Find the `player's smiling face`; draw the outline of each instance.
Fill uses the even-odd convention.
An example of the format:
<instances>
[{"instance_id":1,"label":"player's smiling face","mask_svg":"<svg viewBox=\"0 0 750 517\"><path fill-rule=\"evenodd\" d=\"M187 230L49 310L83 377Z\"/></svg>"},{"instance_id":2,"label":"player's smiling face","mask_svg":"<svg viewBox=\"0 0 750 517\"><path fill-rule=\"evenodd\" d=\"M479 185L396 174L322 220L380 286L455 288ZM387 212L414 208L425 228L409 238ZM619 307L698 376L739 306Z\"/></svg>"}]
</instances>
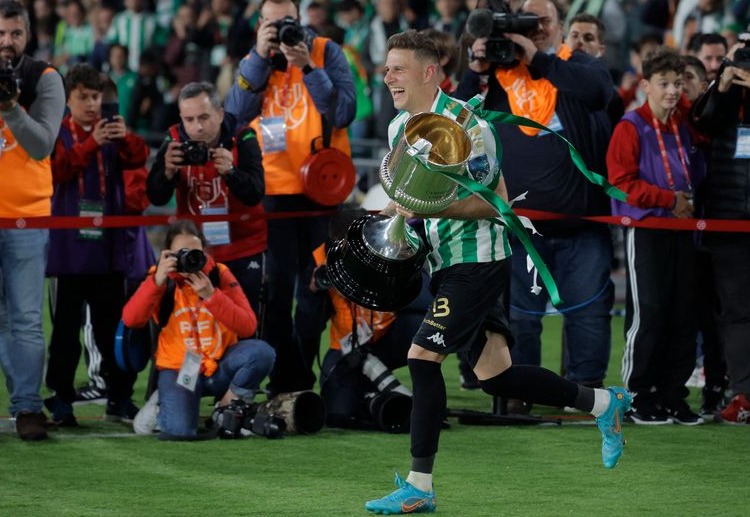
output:
<instances>
[{"instance_id":1,"label":"player's smiling face","mask_svg":"<svg viewBox=\"0 0 750 517\"><path fill-rule=\"evenodd\" d=\"M413 114L430 110L434 97L435 92L433 86L428 79L430 75L428 71L429 66L419 61L414 51L405 49L391 49L388 53L385 65L385 72L384 81L393 98L395 108Z\"/></svg>"}]
</instances>

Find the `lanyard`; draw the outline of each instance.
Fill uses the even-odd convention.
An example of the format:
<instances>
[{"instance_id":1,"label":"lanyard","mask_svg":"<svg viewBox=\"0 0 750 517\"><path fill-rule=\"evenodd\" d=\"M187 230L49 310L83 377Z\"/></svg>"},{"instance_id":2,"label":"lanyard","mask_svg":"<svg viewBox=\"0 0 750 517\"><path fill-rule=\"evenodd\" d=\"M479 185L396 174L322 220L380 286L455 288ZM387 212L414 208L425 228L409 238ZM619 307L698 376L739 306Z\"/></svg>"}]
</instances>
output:
<instances>
[{"instance_id":1,"label":"lanyard","mask_svg":"<svg viewBox=\"0 0 750 517\"><path fill-rule=\"evenodd\" d=\"M671 190L675 191L676 187L670 164L660 128L659 122L655 116L651 116L656 135L665 172L668 185ZM689 191L693 191L692 184L688 170L686 157L684 151L676 122L675 123L674 117L670 116L671 127L675 136L683 174L685 178Z\"/></svg>"},{"instance_id":2,"label":"lanyard","mask_svg":"<svg viewBox=\"0 0 750 517\"><path fill-rule=\"evenodd\" d=\"M193 351L202 356L206 355L203 351L201 344L198 323L198 317L201 311L203 303L203 299L199 297L198 301L195 307L188 307L188 311L191 322L191 332L194 337L194 344Z\"/></svg>"},{"instance_id":3,"label":"lanyard","mask_svg":"<svg viewBox=\"0 0 750 517\"><path fill-rule=\"evenodd\" d=\"M99 198L102 199L105 197L106 189L106 178L101 147L99 147L96 153L96 157L98 170L99 186ZM72 118L69 121L69 126L75 146L79 144L79 140L77 132L77 127ZM84 181L85 169L82 174L78 175L79 183L79 194L81 198L86 198Z\"/></svg>"}]
</instances>

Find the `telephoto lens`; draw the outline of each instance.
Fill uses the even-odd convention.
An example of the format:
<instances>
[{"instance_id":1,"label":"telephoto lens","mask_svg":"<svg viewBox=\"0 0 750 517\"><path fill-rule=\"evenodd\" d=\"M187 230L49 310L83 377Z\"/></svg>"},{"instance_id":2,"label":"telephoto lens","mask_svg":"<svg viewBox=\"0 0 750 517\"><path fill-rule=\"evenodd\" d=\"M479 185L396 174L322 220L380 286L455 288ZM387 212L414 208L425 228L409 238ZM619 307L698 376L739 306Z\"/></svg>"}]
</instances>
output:
<instances>
[{"instance_id":1,"label":"telephoto lens","mask_svg":"<svg viewBox=\"0 0 750 517\"><path fill-rule=\"evenodd\" d=\"M372 354L367 354L362 365L362 373L370 379L380 392L389 391L397 392L410 397L412 396L412 392L398 381L391 371L385 364Z\"/></svg>"}]
</instances>

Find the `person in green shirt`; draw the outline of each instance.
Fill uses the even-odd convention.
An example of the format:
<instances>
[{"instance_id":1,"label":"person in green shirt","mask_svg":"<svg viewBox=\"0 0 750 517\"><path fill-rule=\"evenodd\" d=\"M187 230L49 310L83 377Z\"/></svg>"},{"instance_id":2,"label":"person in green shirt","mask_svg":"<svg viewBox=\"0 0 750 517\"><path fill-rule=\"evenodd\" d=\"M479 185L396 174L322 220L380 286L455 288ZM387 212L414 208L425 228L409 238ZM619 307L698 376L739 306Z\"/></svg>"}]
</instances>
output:
<instances>
[{"instance_id":1,"label":"person in green shirt","mask_svg":"<svg viewBox=\"0 0 750 517\"><path fill-rule=\"evenodd\" d=\"M129 52L126 46L115 44L109 48L109 76L115 82L117 89L120 112L125 118L126 125L129 127L134 127L134 121L130 118L133 95L134 90L138 76L137 73L128 68L128 60Z\"/></svg>"}]
</instances>

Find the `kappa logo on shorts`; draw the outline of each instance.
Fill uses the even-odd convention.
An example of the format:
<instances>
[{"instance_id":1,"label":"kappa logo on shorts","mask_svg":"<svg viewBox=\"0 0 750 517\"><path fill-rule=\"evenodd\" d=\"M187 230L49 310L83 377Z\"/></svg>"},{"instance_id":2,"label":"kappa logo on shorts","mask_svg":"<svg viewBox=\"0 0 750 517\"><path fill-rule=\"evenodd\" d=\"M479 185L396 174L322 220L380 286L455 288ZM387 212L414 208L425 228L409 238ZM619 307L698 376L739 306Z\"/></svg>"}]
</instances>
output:
<instances>
[{"instance_id":1,"label":"kappa logo on shorts","mask_svg":"<svg viewBox=\"0 0 750 517\"><path fill-rule=\"evenodd\" d=\"M436 332L436 333L428 337L427 339L433 342L438 345L445 347L445 343L443 334L439 332Z\"/></svg>"}]
</instances>

